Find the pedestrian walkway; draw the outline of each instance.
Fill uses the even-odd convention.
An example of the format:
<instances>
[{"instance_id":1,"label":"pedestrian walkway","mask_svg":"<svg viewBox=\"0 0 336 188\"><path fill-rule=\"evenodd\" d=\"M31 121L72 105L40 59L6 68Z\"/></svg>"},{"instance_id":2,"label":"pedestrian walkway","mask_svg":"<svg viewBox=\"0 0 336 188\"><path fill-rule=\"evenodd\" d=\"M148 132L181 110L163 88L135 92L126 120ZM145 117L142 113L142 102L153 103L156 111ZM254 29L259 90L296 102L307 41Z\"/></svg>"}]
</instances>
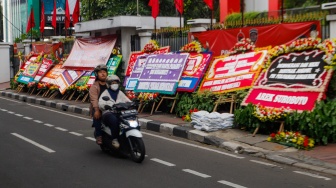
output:
<instances>
[{"instance_id":1,"label":"pedestrian walkway","mask_svg":"<svg viewBox=\"0 0 336 188\"><path fill-rule=\"evenodd\" d=\"M242 155L246 154L263 158L280 163L330 174L336 176L336 144L329 144L326 146L317 146L313 149L309 151L298 150L293 148L266 141L268 135L257 134L254 138L251 133L238 129L228 129L211 132L200 131L192 128L190 124L177 117L173 114L158 112L152 115L146 112L139 114L139 121L143 129L159 132L168 135L187 139L222 148ZM9 83L0 83L0 97L5 97L46 106L56 108L60 110L71 112L86 116L89 116L89 103L76 102L73 100L67 100L42 98L41 96L31 95L25 92L17 93L14 91L9 89L10 85Z\"/></svg>"}]
</instances>

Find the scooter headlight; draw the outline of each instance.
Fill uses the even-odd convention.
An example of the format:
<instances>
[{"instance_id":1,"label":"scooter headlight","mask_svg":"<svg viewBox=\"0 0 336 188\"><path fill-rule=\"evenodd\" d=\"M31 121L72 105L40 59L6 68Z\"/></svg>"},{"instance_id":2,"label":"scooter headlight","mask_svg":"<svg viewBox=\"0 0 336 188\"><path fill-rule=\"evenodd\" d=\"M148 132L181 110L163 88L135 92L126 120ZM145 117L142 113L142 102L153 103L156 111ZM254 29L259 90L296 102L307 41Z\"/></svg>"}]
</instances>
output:
<instances>
[{"instance_id":1,"label":"scooter headlight","mask_svg":"<svg viewBox=\"0 0 336 188\"><path fill-rule=\"evenodd\" d=\"M135 128L138 126L138 121L134 120L130 120L132 121L129 121L129 126Z\"/></svg>"}]
</instances>

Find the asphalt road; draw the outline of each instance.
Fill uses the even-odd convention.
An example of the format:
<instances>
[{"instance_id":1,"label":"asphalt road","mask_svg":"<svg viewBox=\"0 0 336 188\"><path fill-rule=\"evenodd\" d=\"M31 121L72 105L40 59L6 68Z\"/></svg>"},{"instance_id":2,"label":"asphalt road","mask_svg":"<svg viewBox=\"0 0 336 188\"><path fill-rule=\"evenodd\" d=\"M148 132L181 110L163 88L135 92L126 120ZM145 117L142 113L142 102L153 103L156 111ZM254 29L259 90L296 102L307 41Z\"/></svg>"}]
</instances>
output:
<instances>
[{"instance_id":1,"label":"asphalt road","mask_svg":"<svg viewBox=\"0 0 336 188\"><path fill-rule=\"evenodd\" d=\"M334 176L312 172L244 155L240 155L190 141L162 135L148 131L143 131L147 154L142 164L137 164L130 160L103 153L95 143L92 134L93 130L90 126L91 120L87 117L29 104L18 101L0 97L0 188L27 188L32 187L36 188L43 187L55 188L80 187L171 187L233 187L237 188L250 187L262 188L267 187L281 187L292 188L305 187L335 187L336 183Z\"/></svg>"}]
</instances>

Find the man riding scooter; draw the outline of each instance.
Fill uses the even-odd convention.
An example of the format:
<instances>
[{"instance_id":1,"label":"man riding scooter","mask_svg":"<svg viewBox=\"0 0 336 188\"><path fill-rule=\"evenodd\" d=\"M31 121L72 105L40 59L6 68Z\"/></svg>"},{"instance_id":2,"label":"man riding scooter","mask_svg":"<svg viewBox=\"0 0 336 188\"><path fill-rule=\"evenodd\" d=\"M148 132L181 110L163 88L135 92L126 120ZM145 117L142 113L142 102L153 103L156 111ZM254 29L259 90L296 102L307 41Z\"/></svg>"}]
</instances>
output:
<instances>
[{"instance_id":1,"label":"man riding scooter","mask_svg":"<svg viewBox=\"0 0 336 188\"><path fill-rule=\"evenodd\" d=\"M105 109L106 105L111 107L115 104L120 103L131 102L131 101L123 92L119 90L120 82L120 81L119 77L115 75L110 75L112 76L108 76L106 80L106 84L108 85L108 89L105 90L101 95L99 99L99 108L102 112L102 122L106 125L111 129L112 142L112 146L116 148L117 148L121 147L118 141L119 129L119 123L120 125L119 119L115 113L109 110ZM107 96L111 99L107 101L103 100L103 96Z\"/></svg>"}]
</instances>

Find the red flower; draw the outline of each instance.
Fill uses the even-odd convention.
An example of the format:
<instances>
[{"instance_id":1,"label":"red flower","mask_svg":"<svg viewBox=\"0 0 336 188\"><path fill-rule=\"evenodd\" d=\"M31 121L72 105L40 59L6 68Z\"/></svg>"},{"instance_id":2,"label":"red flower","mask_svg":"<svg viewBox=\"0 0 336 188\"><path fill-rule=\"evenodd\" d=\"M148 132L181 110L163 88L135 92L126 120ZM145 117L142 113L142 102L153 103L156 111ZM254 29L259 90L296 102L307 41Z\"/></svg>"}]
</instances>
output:
<instances>
[{"instance_id":1,"label":"red flower","mask_svg":"<svg viewBox=\"0 0 336 188\"><path fill-rule=\"evenodd\" d=\"M187 116L182 116L182 120L184 121L186 117Z\"/></svg>"},{"instance_id":2,"label":"red flower","mask_svg":"<svg viewBox=\"0 0 336 188\"><path fill-rule=\"evenodd\" d=\"M270 137L274 138L276 135L277 134L274 133L270 134Z\"/></svg>"}]
</instances>

